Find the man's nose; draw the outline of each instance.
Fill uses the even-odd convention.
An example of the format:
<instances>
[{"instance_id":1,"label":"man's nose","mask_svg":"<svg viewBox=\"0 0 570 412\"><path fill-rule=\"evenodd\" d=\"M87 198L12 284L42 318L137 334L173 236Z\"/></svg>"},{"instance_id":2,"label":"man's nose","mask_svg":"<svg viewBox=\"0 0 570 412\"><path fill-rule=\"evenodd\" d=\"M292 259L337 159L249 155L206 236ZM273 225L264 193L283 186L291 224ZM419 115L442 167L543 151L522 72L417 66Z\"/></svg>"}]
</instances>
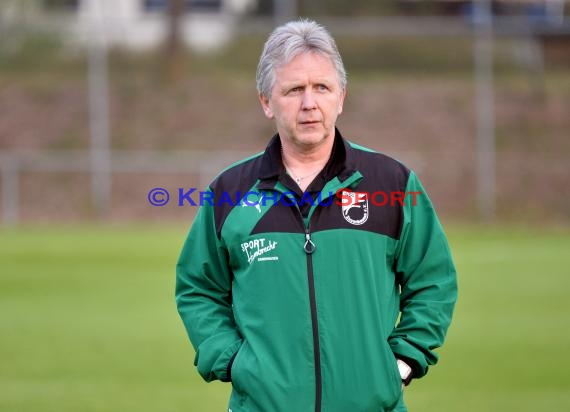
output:
<instances>
[{"instance_id":1,"label":"man's nose","mask_svg":"<svg viewBox=\"0 0 570 412\"><path fill-rule=\"evenodd\" d=\"M316 102L315 97L310 89L306 89L303 94L302 105L302 109L305 110L311 110L316 108Z\"/></svg>"}]
</instances>

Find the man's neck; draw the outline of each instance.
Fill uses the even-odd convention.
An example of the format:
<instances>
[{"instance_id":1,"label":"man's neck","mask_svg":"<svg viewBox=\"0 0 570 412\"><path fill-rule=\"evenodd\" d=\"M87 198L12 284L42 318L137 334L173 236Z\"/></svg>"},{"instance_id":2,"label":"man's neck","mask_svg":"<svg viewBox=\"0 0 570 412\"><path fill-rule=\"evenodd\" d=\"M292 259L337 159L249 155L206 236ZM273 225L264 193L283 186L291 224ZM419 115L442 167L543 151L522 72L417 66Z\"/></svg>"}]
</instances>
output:
<instances>
[{"instance_id":1,"label":"man's neck","mask_svg":"<svg viewBox=\"0 0 570 412\"><path fill-rule=\"evenodd\" d=\"M317 166L321 166L324 167L330 157L334 143L334 137L317 146L307 146L299 147L288 142L281 141L282 153L283 164L292 169L301 170L313 169Z\"/></svg>"},{"instance_id":2,"label":"man's neck","mask_svg":"<svg viewBox=\"0 0 570 412\"><path fill-rule=\"evenodd\" d=\"M331 155L334 143L334 136L330 139L328 139L320 145L312 147L298 147L287 142L281 141L282 147L282 160L287 172L304 192L308 186L318 174L326 165Z\"/></svg>"}]
</instances>

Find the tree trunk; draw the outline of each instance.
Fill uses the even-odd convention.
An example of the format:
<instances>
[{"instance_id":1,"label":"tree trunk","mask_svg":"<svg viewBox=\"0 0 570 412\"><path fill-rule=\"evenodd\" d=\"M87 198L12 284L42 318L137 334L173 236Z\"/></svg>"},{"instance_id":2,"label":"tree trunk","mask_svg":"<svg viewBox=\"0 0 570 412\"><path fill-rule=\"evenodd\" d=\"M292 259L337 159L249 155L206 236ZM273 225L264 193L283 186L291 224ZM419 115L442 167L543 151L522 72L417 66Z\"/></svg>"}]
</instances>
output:
<instances>
[{"instance_id":1,"label":"tree trunk","mask_svg":"<svg viewBox=\"0 0 570 412\"><path fill-rule=\"evenodd\" d=\"M166 40L165 49L166 77L168 82L174 83L181 79L183 75L183 46L181 38L181 24L184 13L184 0L168 0L168 35Z\"/></svg>"}]
</instances>

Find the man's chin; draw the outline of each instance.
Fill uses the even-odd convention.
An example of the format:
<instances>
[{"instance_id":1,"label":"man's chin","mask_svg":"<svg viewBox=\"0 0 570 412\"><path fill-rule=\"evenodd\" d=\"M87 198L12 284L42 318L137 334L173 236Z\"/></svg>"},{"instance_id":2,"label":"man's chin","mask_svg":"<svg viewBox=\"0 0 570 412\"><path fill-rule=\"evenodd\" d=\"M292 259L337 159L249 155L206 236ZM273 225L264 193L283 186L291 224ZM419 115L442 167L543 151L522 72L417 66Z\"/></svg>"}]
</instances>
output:
<instances>
[{"instance_id":1,"label":"man's chin","mask_svg":"<svg viewBox=\"0 0 570 412\"><path fill-rule=\"evenodd\" d=\"M297 141L302 145L310 147L319 145L320 144L327 140L327 133L322 130L314 131L302 131L297 134Z\"/></svg>"}]
</instances>

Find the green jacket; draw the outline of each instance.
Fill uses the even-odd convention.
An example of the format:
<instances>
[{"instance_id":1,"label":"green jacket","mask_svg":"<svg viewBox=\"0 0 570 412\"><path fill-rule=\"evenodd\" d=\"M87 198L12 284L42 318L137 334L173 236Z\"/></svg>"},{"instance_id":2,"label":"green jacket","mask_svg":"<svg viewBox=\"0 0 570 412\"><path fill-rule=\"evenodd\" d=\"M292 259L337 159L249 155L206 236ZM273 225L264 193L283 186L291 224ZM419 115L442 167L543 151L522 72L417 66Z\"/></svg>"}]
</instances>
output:
<instances>
[{"instance_id":1,"label":"green jacket","mask_svg":"<svg viewBox=\"0 0 570 412\"><path fill-rule=\"evenodd\" d=\"M232 166L221 173L209 187L183 248L177 267L176 298L178 309L196 353L195 364L204 380L231 381L233 389L228 409L234 412L360 412L405 411L396 356L412 366L414 378L422 377L438 359L434 350L442 345L456 301L456 274L446 239L428 196L414 173L395 160L345 141L337 131L331 160L308 189L315 201L290 188L295 186L282 167L278 135L274 137L266 151ZM369 193L367 198L353 199L348 190ZM407 193L402 206L397 199L401 192Z\"/></svg>"}]
</instances>

